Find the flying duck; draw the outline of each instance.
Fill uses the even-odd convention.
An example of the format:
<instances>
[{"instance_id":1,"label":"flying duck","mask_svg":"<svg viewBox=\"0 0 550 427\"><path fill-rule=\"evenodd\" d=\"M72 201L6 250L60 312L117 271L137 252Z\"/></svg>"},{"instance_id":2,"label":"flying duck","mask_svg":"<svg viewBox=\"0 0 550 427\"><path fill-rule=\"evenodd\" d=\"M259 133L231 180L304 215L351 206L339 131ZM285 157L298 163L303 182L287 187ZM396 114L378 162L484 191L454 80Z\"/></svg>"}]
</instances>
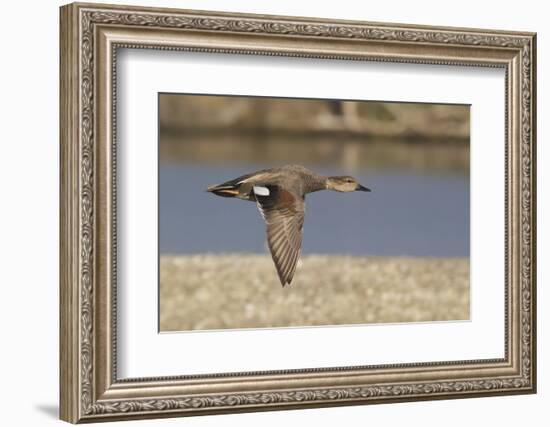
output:
<instances>
[{"instance_id":1,"label":"flying duck","mask_svg":"<svg viewBox=\"0 0 550 427\"><path fill-rule=\"evenodd\" d=\"M256 202L260 212L267 226L267 241L282 287L292 282L301 248L305 208L305 194L323 190L332 190L342 192L365 191L370 193L371 190L359 184L355 178L350 176L322 176L300 165L288 165L280 167L262 170L247 174L221 184L208 187L207 191L219 196L237 198L244 200Z\"/></svg>"}]
</instances>

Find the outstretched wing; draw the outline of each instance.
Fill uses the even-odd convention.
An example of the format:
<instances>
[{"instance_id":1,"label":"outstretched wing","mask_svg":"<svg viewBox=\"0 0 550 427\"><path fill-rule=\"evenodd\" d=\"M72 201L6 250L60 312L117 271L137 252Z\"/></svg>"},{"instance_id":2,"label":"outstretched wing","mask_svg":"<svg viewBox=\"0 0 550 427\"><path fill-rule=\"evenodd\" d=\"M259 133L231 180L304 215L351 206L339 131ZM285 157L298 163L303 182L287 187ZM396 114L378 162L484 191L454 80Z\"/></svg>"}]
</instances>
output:
<instances>
[{"instance_id":1,"label":"outstretched wing","mask_svg":"<svg viewBox=\"0 0 550 427\"><path fill-rule=\"evenodd\" d=\"M305 209L305 204L303 198L283 189L276 185L263 185L256 184L253 189L259 209L267 225L267 238L269 247L282 285L290 284L292 280L300 253L302 240L302 233Z\"/></svg>"}]
</instances>

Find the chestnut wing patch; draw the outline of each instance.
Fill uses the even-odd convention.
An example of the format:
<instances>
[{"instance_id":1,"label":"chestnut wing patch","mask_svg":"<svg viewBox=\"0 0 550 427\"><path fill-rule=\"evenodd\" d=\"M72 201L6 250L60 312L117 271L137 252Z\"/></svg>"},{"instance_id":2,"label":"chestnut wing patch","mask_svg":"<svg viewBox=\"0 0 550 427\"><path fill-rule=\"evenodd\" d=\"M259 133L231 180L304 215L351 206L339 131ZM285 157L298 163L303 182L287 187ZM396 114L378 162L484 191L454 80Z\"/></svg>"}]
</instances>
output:
<instances>
[{"instance_id":1,"label":"chestnut wing patch","mask_svg":"<svg viewBox=\"0 0 550 427\"><path fill-rule=\"evenodd\" d=\"M267 241L282 285L290 284L294 274L301 249L305 206L304 200L300 197L275 185L255 185L260 188L254 193L260 211L267 225Z\"/></svg>"}]
</instances>

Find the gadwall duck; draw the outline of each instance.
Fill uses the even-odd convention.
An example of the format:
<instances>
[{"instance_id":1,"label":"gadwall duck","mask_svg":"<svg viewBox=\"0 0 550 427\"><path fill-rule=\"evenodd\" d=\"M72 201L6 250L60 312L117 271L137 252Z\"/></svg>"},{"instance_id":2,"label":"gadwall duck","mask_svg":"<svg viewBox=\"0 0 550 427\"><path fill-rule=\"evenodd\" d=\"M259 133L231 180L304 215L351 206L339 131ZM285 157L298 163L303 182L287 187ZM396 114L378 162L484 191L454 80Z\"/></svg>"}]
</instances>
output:
<instances>
[{"instance_id":1,"label":"gadwall duck","mask_svg":"<svg viewBox=\"0 0 550 427\"><path fill-rule=\"evenodd\" d=\"M290 165L276 168L262 170L241 176L221 184L208 187L207 191L223 197L229 197L256 202L261 214L267 224L267 240L276 269L282 286L291 283L300 253L305 209L305 194L323 190L332 190L342 192L365 191L369 192L369 189L359 184L355 178L350 176L332 176L326 177L315 173L300 165Z\"/></svg>"}]
</instances>

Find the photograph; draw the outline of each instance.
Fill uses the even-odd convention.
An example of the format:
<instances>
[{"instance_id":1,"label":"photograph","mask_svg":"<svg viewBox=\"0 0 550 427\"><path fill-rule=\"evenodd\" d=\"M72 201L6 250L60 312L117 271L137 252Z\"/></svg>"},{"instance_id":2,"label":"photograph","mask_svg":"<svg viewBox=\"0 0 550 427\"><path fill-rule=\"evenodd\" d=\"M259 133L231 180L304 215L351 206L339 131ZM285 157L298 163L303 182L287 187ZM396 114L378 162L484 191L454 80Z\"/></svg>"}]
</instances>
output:
<instances>
[{"instance_id":1,"label":"photograph","mask_svg":"<svg viewBox=\"0 0 550 427\"><path fill-rule=\"evenodd\" d=\"M51 15L41 6L35 15L60 31L42 31L50 49L33 49L59 71L59 84L41 84L55 98L36 118L44 126L15 126L13 142L26 130L40 129L39 151L48 131L60 133L55 158L33 156L51 172L57 161L58 209L45 209L59 218L55 227L38 227L57 236L58 262L44 258L60 277L56 301L37 296L36 316L21 316L20 298L9 298L12 320L23 318L36 333L37 319L52 319L55 335L33 334L60 344L39 360L33 377L58 376L54 381L39 381L57 394L50 402L42 386L35 413L72 423L138 420L152 425L162 418L213 415L273 419L292 413L317 414L316 408L371 405L366 416L391 425L430 410L434 420L449 420L449 414L475 414L470 398L499 396L531 403L521 409L492 398L477 407L515 424L537 424L541 411L538 351L545 347L537 332L546 310L539 310L537 240L537 177L537 116L537 67L545 62L537 53L539 18L527 20L505 8L497 15L492 6L474 13L467 7L449 17L432 8L361 7L329 9L269 7L255 3L249 7L173 5L67 4ZM56 200L31 173L27 144L3 144L26 152L8 157L30 189L15 205L17 212L36 213L41 197ZM6 222L17 236L12 252L21 246L21 228ZM18 268L11 283L17 284L28 268ZM31 413L25 405L15 405L13 414ZM33 345L16 354L36 354L36 341ZM50 117L58 101L59 120ZM11 110L21 104L19 89ZM450 416L462 425L470 419Z\"/></svg>"},{"instance_id":2,"label":"photograph","mask_svg":"<svg viewBox=\"0 0 550 427\"><path fill-rule=\"evenodd\" d=\"M171 93L158 93L159 158L159 332L416 322L459 321L470 320L470 105L387 102L370 100L314 99Z\"/></svg>"}]
</instances>

